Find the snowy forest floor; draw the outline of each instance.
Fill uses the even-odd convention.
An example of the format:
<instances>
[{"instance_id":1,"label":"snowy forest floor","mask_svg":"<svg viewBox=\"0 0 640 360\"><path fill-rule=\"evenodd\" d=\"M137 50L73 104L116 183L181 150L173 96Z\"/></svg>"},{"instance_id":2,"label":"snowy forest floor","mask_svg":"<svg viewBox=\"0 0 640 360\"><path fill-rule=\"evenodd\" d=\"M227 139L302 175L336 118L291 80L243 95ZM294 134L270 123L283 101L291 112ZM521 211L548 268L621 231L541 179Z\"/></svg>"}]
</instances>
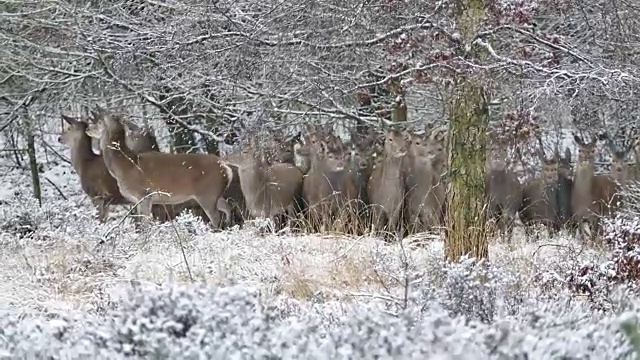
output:
<instances>
[{"instance_id":1,"label":"snowy forest floor","mask_svg":"<svg viewBox=\"0 0 640 360\"><path fill-rule=\"evenodd\" d=\"M139 357L174 358L372 358L376 357L452 359L505 358L632 358L633 352L619 324L637 315L638 297L623 288L611 288L604 297L585 296L572 291L566 280L586 264L606 264L611 251L586 247L566 236L527 241L519 229L511 244L493 241L490 246L490 266L477 268L468 262L453 266L444 262L442 239L417 235L395 245L374 238L327 235L261 235L254 224L217 233L189 215L168 224L159 224L140 234L129 221L119 222L125 210L117 207L110 221L101 225L69 164L56 160L43 163L43 205L32 199L30 174L2 158L0 206L0 357L107 358Z\"/></svg>"}]
</instances>

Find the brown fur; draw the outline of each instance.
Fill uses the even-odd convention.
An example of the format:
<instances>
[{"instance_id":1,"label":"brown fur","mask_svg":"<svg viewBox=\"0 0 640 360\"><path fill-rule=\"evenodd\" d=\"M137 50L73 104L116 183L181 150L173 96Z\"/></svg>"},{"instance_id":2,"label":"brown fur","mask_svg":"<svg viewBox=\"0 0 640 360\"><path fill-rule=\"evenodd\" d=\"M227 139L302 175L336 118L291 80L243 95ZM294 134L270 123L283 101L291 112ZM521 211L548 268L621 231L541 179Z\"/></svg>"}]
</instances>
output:
<instances>
[{"instance_id":1,"label":"brown fur","mask_svg":"<svg viewBox=\"0 0 640 360\"><path fill-rule=\"evenodd\" d=\"M368 195L371 205L373 226L378 230L382 230L386 228L390 231L403 235L404 231L403 220L403 211L405 191L403 170L404 158L407 152L407 146L404 134L396 130L387 130L386 134L383 157L377 167L373 170L367 186Z\"/></svg>"},{"instance_id":2,"label":"brown fur","mask_svg":"<svg viewBox=\"0 0 640 360\"><path fill-rule=\"evenodd\" d=\"M345 154L345 147L336 142L329 145L322 143L320 149L310 149L311 154L311 167L304 179L303 186L303 197L307 204L310 215L312 219L331 217L336 216L347 205L358 199L359 193L355 178L351 173L351 153Z\"/></svg>"},{"instance_id":3,"label":"brown fur","mask_svg":"<svg viewBox=\"0 0 640 360\"><path fill-rule=\"evenodd\" d=\"M409 147L408 155L405 159L405 175L407 220L412 231L425 231L441 225L443 221L443 213L446 191L446 186L442 180L446 160L446 130L437 130L426 136L412 135Z\"/></svg>"},{"instance_id":4,"label":"brown fur","mask_svg":"<svg viewBox=\"0 0 640 360\"><path fill-rule=\"evenodd\" d=\"M100 139L100 145L107 169L117 179L121 194L131 201L141 201L139 206L143 215L150 215L153 204L173 205L195 200L203 209L214 226L220 226L220 217L218 210L223 211L228 222L231 216L227 202L221 197L233 176L231 168L221 162L217 156L209 154L169 154L157 152L149 152L136 155L126 145L123 126L121 122L105 112L101 110L97 123L90 126L87 133L92 136Z\"/></svg>"},{"instance_id":5,"label":"brown fur","mask_svg":"<svg viewBox=\"0 0 640 360\"><path fill-rule=\"evenodd\" d=\"M534 179L525 186L523 190L523 199L520 211L520 217L525 227L525 232L530 236L529 227L534 224L543 224L552 235L560 229L560 222L557 211L558 210L557 193L559 191L558 184L558 157L555 153L551 158L547 158L542 147L542 142L539 138L540 147L537 151L538 156L541 163L541 174L540 178Z\"/></svg>"},{"instance_id":6,"label":"brown fur","mask_svg":"<svg viewBox=\"0 0 640 360\"><path fill-rule=\"evenodd\" d=\"M296 197L300 194L302 183L302 173L294 165L287 163L270 163L266 156L258 152L251 143L247 146L243 147L241 153L235 155L229 160L231 164L238 167L238 172L241 188L249 214L253 217L270 218L285 214L294 215Z\"/></svg>"},{"instance_id":7,"label":"brown fur","mask_svg":"<svg viewBox=\"0 0 640 360\"><path fill-rule=\"evenodd\" d=\"M572 206L575 220L578 225L578 231L582 233L582 227L580 224L585 221L589 224L591 232L591 240L595 239L599 230L599 221L600 217L610 215L614 212L617 205L617 195L618 186L614 180L609 176L605 175L595 175L594 171L595 163L595 153L598 140L594 135L589 143L584 142L582 138L574 134L574 139L579 147L578 160L574 182L574 186L572 194Z\"/></svg>"},{"instance_id":8,"label":"brown fur","mask_svg":"<svg viewBox=\"0 0 640 360\"><path fill-rule=\"evenodd\" d=\"M106 221L110 205L122 205L132 203L123 197L118 187L117 182L109 172L104 162L102 155L98 155L93 152L90 138L85 132L89 124L68 116L60 115L69 126L57 140L70 147L72 164L80 179L82 189L91 199L98 210L99 221ZM154 136L144 136L138 133L130 140L139 152L150 151L154 150L153 145L158 146ZM175 217L175 212L173 208L165 208L159 205L152 208L153 217L161 221L168 221Z\"/></svg>"},{"instance_id":9,"label":"brown fur","mask_svg":"<svg viewBox=\"0 0 640 360\"><path fill-rule=\"evenodd\" d=\"M515 173L506 168L506 155L503 149L494 148L490 150L485 167L485 187L488 198L488 218L496 222L503 236L509 241L512 237L515 217L518 211L521 207L523 196L523 188Z\"/></svg>"}]
</instances>

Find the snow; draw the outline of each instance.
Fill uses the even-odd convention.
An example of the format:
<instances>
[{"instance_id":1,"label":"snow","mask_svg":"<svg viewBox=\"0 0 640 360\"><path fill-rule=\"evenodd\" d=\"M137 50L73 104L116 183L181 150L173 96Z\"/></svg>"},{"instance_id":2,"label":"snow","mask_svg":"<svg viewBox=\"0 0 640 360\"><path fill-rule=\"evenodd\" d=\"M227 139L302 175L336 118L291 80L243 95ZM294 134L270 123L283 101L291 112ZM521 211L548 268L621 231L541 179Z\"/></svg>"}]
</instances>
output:
<instances>
[{"instance_id":1,"label":"snow","mask_svg":"<svg viewBox=\"0 0 640 360\"><path fill-rule=\"evenodd\" d=\"M266 358L344 359L385 357L425 359L578 358L616 359L633 357L631 348L619 325L624 319L637 319L638 299L632 292L610 290L607 309L595 307L589 298L571 291L564 279L585 264L606 264L611 251L586 247L565 236L531 242L525 240L520 230L511 244L493 240L490 246L490 263L481 267L468 260L456 265L444 263L442 239L428 240L424 246L414 245L419 235L392 246L376 238L317 235L261 235L254 224L214 233L197 219L186 215L169 224L159 224L140 234L129 221L117 223L124 210L119 207L107 224L99 223L69 164L50 158L42 173L66 195L67 201L47 182L43 182L43 207L31 198L29 171L7 167L0 216L0 356L16 358L46 357L63 358Z\"/></svg>"}]
</instances>

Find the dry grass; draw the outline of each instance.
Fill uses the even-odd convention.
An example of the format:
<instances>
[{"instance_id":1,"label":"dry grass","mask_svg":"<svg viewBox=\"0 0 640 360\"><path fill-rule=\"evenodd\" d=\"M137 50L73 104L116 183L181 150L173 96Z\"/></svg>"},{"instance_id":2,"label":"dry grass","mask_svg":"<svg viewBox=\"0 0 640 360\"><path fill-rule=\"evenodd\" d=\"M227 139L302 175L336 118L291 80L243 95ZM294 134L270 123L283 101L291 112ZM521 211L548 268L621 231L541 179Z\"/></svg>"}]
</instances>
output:
<instances>
[{"instance_id":1,"label":"dry grass","mask_svg":"<svg viewBox=\"0 0 640 360\"><path fill-rule=\"evenodd\" d=\"M113 242L95 248L95 239L77 235L80 231L70 231L49 237L46 241L18 240L7 235L0 254L0 260L5 265L0 275L0 303L10 302L22 306L40 308L81 308L88 311L96 306L97 296L115 297L123 286L133 281L146 284L183 283L195 282L225 286L240 283L260 288L268 293L307 300L316 296L345 300L355 293L379 293L400 288L396 278L402 273L401 249L405 251L413 267L426 271L434 284L438 283L444 244L441 239L431 237L420 246L413 246L416 240L426 238L425 234L417 234L399 244L390 244L376 238L333 235L317 235L281 236L270 234L262 236L252 222L248 222L243 230L234 229L215 233L208 231L206 226L192 218L186 217L176 222L156 225L143 234L135 233L131 224L123 224L113 232ZM523 278L523 286L530 286L530 279L538 272L566 269L569 263L595 261L605 256L600 250L578 248L570 238L553 239L554 246L544 246L542 242L528 243L518 230L511 245L497 242L490 245L491 262ZM99 233L105 233L110 225L93 224Z\"/></svg>"},{"instance_id":2,"label":"dry grass","mask_svg":"<svg viewBox=\"0 0 640 360\"><path fill-rule=\"evenodd\" d=\"M339 211L333 216L329 216L326 204L320 204L306 209L300 217L293 219L303 233L309 234L313 233L339 235L347 236L348 235L360 236L369 233L371 228L371 223L367 207L361 200L351 200L344 204L341 204Z\"/></svg>"}]
</instances>

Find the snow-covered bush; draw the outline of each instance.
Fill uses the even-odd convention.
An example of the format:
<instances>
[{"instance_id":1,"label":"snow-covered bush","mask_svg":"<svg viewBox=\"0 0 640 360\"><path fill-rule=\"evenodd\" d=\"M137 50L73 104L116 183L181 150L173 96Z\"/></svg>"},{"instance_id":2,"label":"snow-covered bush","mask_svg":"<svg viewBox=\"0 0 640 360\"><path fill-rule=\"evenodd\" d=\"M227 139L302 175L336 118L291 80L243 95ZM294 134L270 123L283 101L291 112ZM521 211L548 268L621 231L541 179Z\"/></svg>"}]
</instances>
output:
<instances>
[{"instance_id":1,"label":"snow-covered bush","mask_svg":"<svg viewBox=\"0 0 640 360\"><path fill-rule=\"evenodd\" d=\"M0 208L0 231L16 235L20 237L34 237L38 240L44 240L53 235L65 233L71 235L87 235L87 229L99 229L101 226L90 211L85 206L79 206L73 202L67 200L43 201L42 205L30 194L18 191L13 198L7 200Z\"/></svg>"},{"instance_id":2,"label":"snow-covered bush","mask_svg":"<svg viewBox=\"0 0 640 360\"><path fill-rule=\"evenodd\" d=\"M534 359L549 358L612 359L631 358L631 348L620 327L621 321L629 321L630 313L609 317L585 313L585 309L570 302L550 302L535 306L520 317L503 318L487 324L451 314L435 302L422 309L411 306L401 313L393 315L376 307L358 303L338 305L334 303L314 304L301 302L294 305L288 300L264 296L255 291L241 287L222 288L173 286L159 289L134 288L123 298L120 306L102 317L61 314L48 318L41 316L22 316L16 313L0 313L0 354L15 358L161 358L184 359L219 358L294 358L317 359L390 358L491 359Z\"/></svg>"},{"instance_id":3,"label":"snow-covered bush","mask_svg":"<svg viewBox=\"0 0 640 360\"><path fill-rule=\"evenodd\" d=\"M630 212L621 212L612 219L603 219L602 223L605 245L611 248L610 256L605 262L597 264L591 263L585 263L574 273L569 274L567 281L571 288L578 293L586 295L597 307L607 310L610 306L612 294L620 290L633 292L637 293L640 283L640 218Z\"/></svg>"}]
</instances>

